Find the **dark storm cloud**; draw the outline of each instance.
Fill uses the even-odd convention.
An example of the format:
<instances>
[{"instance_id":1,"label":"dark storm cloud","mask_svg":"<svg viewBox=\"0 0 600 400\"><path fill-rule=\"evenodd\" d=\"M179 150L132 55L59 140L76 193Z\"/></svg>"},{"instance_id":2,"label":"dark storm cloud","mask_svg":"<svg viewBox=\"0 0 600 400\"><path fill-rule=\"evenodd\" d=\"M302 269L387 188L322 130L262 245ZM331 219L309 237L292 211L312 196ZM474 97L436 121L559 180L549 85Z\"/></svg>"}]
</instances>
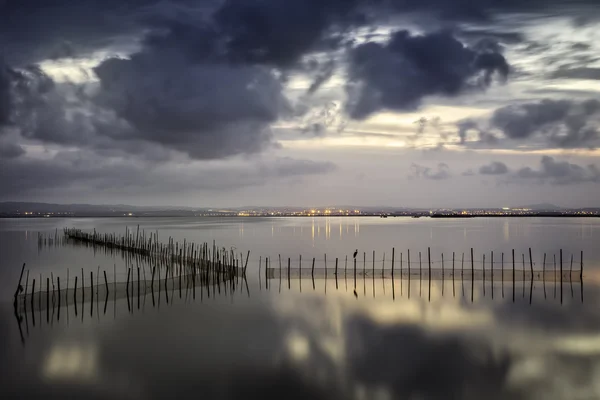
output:
<instances>
[{"instance_id":1,"label":"dark storm cloud","mask_svg":"<svg viewBox=\"0 0 600 400\"><path fill-rule=\"evenodd\" d=\"M211 45L199 46L200 36L210 43L211 32L201 29L185 29L177 27L161 36L149 36L142 50L127 59L109 58L94 69L99 81L99 88L91 90L73 85L56 85L37 68L15 69L6 67L0 83L0 93L2 122L13 121L24 137L50 143L136 151L153 144L185 153L195 159L211 159L258 152L273 143L268 126L284 114L288 108L281 84L271 71L259 65L234 64L226 63Z\"/></svg>"},{"instance_id":2,"label":"dark storm cloud","mask_svg":"<svg viewBox=\"0 0 600 400\"><path fill-rule=\"evenodd\" d=\"M350 54L349 77L351 82L348 86L349 103L347 107L350 115L357 119L363 119L375 112L386 109L400 111L413 110L419 107L424 97L435 95L452 97L469 90L484 89L490 85L494 74L504 78L508 75L509 67L503 55L493 50L485 50L479 51L465 46L448 31L439 32L422 35L412 35L407 31L399 31L394 33L387 44L371 42L357 46Z\"/></svg>"},{"instance_id":3,"label":"dark storm cloud","mask_svg":"<svg viewBox=\"0 0 600 400\"><path fill-rule=\"evenodd\" d=\"M409 179L423 179L440 181L441 180L446 180L451 177L450 170L449 166L445 163L440 163L434 168L429 167L413 163L410 168L410 172Z\"/></svg>"},{"instance_id":4,"label":"dark storm cloud","mask_svg":"<svg viewBox=\"0 0 600 400\"><path fill-rule=\"evenodd\" d=\"M141 7L157 3L157 0L105 0L101 1L89 0L72 1L68 0L17 0L19 1L7 0L0 3L0 45L11 64L23 65L51 58L69 57L77 53L93 50L111 43L114 36L131 33L140 27L136 26L134 16L139 12Z\"/></svg>"},{"instance_id":5,"label":"dark storm cloud","mask_svg":"<svg viewBox=\"0 0 600 400\"><path fill-rule=\"evenodd\" d=\"M527 167L519 169L516 173L516 177L523 180L535 180L543 183L547 182L552 184L563 185L583 183L589 182L594 183L600 183L600 169L595 165L582 166L564 161L558 161L549 156L543 156L541 160L539 169L534 169Z\"/></svg>"},{"instance_id":6,"label":"dark storm cloud","mask_svg":"<svg viewBox=\"0 0 600 400\"><path fill-rule=\"evenodd\" d=\"M0 2L0 46L5 63L0 64L0 130L17 129L24 138L40 142L91 149L102 155L130 154L159 161L168 160L173 152L182 152L195 159L217 159L235 155L256 153L275 144L268 126L286 116L290 112L281 82L315 52L351 49L350 28L376 27L379 18L416 13L427 14L440 20L462 21L488 18L497 12L535 10L541 5L553 6L561 2L530 1L526 7L519 1L365 0L170 0L80 0L22 0ZM494 40L505 42L519 39L511 32L495 31L490 26L489 32L474 32L487 39L468 48L446 31L415 36L405 31L395 33L388 44L368 43L352 49L351 77L357 85L348 108L354 118L362 118L381 109L404 110L417 107L424 97L435 95L450 96L489 86L493 75L507 76L508 64ZM27 66L40 61L89 55L96 50L132 54L127 59L107 58L95 69L100 88L55 84L37 68ZM307 93L312 94L331 77L340 61L332 58L319 64L310 75L313 82ZM321 135L332 119L328 111L323 119L306 125L311 132Z\"/></svg>"},{"instance_id":7,"label":"dark storm cloud","mask_svg":"<svg viewBox=\"0 0 600 400\"><path fill-rule=\"evenodd\" d=\"M493 162L488 165L481 166L479 169L479 173L483 175L500 175L507 174L509 170L505 163L494 161L496 162Z\"/></svg>"},{"instance_id":8,"label":"dark storm cloud","mask_svg":"<svg viewBox=\"0 0 600 400\"><path fill-rule=\"evenodd\" d=\"M289 0L285 1L275 0L252 1L242 0L226 0L214 17L227 39L227 46L232 57L237 60L270 64L282 67L291 66L297 63L303 55L315 50L330 50L338 47L342 39L340 34L346 27L363 24L365 20L359 6L367 1L361 0Z\"/></svg>"},{"instance_id":9,"label":"dark storm cloud","mask_svg":"<svg viewBox=\"0 0 600 400\"><path fill-rule=\"evenodd\" d=\"M507 138L519 140L526 139L538 135L544 137L555 146L567 148L588 147L594 147L598 136L598 131L595 125L600 117L600 101L594 99L581 102L566 100L556 100L546 99L539 102L504 107L495 111L490 121L492 127L500 130Z\"/></svg>"},{"instance_id":10,"label":"dark storm cloud","mask_svg":"<svg viewBox=\"0 0 600 400\"><path fill-rule=\"evenodd\" d=\"M187 153L190 157L200 159L220 158L238 154L257 153L271 143L271 136L267 125L277 120L287 107L281 85L271 72L260 66L208 63L196 64L188 62L182 55L151 51L134 55L130 60L112 59L106 61L95 69L102 85L95 101L113 111L134 129L126 134Z\"/></svg>"}]
</instances>

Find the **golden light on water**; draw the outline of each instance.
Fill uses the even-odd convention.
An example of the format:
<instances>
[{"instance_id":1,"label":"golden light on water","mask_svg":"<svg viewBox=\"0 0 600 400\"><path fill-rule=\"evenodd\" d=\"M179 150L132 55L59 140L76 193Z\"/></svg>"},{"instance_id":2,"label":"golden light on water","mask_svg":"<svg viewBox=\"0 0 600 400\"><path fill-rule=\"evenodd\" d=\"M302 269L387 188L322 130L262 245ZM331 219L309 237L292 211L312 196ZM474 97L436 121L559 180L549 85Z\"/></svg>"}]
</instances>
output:
<instances>
[{"instance_id":1,"label":"golden light on water","mask_svg":"<svg viewBox=\"0 0 600 400\"><path fill-rule=\"evenodd\" d=\"M58 380L89 383L96 381L98 377L98 359L97 348L92 345L77 345L55 345L50 351L43 364L43 369L42 373L44 377L49 380Z\"/></svg>"}]
</instances>

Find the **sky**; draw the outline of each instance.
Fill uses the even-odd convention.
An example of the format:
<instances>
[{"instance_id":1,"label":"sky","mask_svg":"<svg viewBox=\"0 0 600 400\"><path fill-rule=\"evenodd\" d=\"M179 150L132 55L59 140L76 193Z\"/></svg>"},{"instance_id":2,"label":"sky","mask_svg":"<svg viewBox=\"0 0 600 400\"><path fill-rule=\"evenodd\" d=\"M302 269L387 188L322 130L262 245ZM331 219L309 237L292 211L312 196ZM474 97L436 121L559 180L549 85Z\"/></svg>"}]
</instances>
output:
<instances>
[{"instance_id":1,"label":"sky","mask_svg":"<svg viewBox=\"0 0 600 400\"><path fill-rule=\"evenodd\" d=\"M547 203L568 207L598 207L600 198L600 7L595 0L78 0L0 0L0 201L36 201L66 203L203 206L311 206L344 205L422 207L497 207Z\"/></svg>"}]
</instances>

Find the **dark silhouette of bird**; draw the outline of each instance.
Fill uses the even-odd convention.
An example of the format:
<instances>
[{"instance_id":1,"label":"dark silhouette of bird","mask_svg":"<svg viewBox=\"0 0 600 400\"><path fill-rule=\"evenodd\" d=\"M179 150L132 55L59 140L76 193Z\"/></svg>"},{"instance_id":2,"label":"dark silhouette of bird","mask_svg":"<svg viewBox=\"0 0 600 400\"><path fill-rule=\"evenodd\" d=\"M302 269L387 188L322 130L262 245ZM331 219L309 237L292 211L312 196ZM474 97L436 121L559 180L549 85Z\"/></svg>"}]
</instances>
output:
<instances>
[{"instance_id":1,"label":"dark silhouette of bird","mask_svg":"<svg viewBox=\"0 0 600 400\"><path fill-rule=\"evenodd\" d=\"M356 249L353 255L353 258L356 258L358 253L358 250Z\"/></svg>"},{"instance_id":2,"label":"dark silhouette of bird","mask_svg":"<svg viewBox=\"0 0 600 400\"><path fill-rule=\"evenodd\" d=\"M353 291L355 297L358 298L358 295L355 289L354 292Z\"/></svg>"}]
</instances>

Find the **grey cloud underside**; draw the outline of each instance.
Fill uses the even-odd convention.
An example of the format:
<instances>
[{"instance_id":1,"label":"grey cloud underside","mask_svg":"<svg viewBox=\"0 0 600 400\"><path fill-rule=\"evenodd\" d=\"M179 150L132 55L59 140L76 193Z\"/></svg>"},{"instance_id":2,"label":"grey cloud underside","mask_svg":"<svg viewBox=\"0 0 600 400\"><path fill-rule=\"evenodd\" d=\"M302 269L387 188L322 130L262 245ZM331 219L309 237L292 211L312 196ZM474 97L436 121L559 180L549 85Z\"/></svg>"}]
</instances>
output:
<instances>
[{"instance_id":1,"label":"grey cloud underside","mask_svg":"<svg viewBox=\"0 0 600 400\"><path fill-rule=\"evenodd\" d=\"M496 161L489 164L490 165L485 165L479 168L479 173L483 175L500 175L507 174L509 171L508 167L504 163Z\"/></svg>"},{"instance_id":2,"label":"grey cloud underside","mask_svg":"<svg viewBox=\"0 0 600 400\"><path fill-rule=\"evenodd\" d=\"M540 167L537 169L526 167L520 169L515 173L515 177L521 180L531 180L543 183L547 183L559 185L564 185L586 183L600 183L600 169L595 165L591 164L586 166L582 166L565 161L558 161L549 156L543 156L540 162Z\"/></svg>"},{"instance_id":3,"label":"grey cloud underside","mask_svg":"<svg viewBox=\"0 0 600 400\"><path fill-rule=\"evenodd\" d=\"M461 143L466 144L470 133L474 132L476 136L475 142L471 139L470 143L493 145L498 144L500 140L540 142L547 147L594 149L600 144L600 137L597 126L600 121L600 101L593 99L582 101L545 99L537 102L519 104L502 107L494 111L488 120L467 119L457 122L456 129Z\"/></svg>"},{"instance_id":4,"label":"grey cloud underside","mask_svg":"<svg viewBox=\"0 0 600 400\"><path fill-rule=\"evenodd\" d=\"M570 147L593 146L598 137L598 132L594 123L600 116L600 101L594 99L580 103L568 100L551 100L547 99L537 103L529 103L516 106L509 106L496 110L490 120L492 127L500 129L509 139L524 139L536 134L543 135L551 142L560 147Z\"/></svg>"},{"instance_id":5,"label":"grey cloud underside","mask_svg":"<svg viewBox=\"0 0 600 400\"><path fill-rule=\"evenodd\" d=\"M350 99L347 106L349 115L356 119L362 119L379 110L413 110L419 107L424 97L434 95L455 96L469 90L484 89L490 85L493 77L497 75L505 79L509 72L509 64L497 48L491 47L476 50L465 46L450 33L446 31L416 36L411 35L408 31L398 31L393 34L389 42L385 44L371 42L355 47L350 56L348 94Z\"/></svg>"},{"instance_id":6,"label":"grey cloud underside","mask_svg":"<svg viewBox=\"0 0 600 400\"><path fill-rule=\"evenodd\" d=\"M410 179L422 179L438 181L442 180L446 180L451 178L450 167L445 163L440 163L434 168L414 163L410 167L410 175L407 177Z\"/></svg>"}]
</instances>

